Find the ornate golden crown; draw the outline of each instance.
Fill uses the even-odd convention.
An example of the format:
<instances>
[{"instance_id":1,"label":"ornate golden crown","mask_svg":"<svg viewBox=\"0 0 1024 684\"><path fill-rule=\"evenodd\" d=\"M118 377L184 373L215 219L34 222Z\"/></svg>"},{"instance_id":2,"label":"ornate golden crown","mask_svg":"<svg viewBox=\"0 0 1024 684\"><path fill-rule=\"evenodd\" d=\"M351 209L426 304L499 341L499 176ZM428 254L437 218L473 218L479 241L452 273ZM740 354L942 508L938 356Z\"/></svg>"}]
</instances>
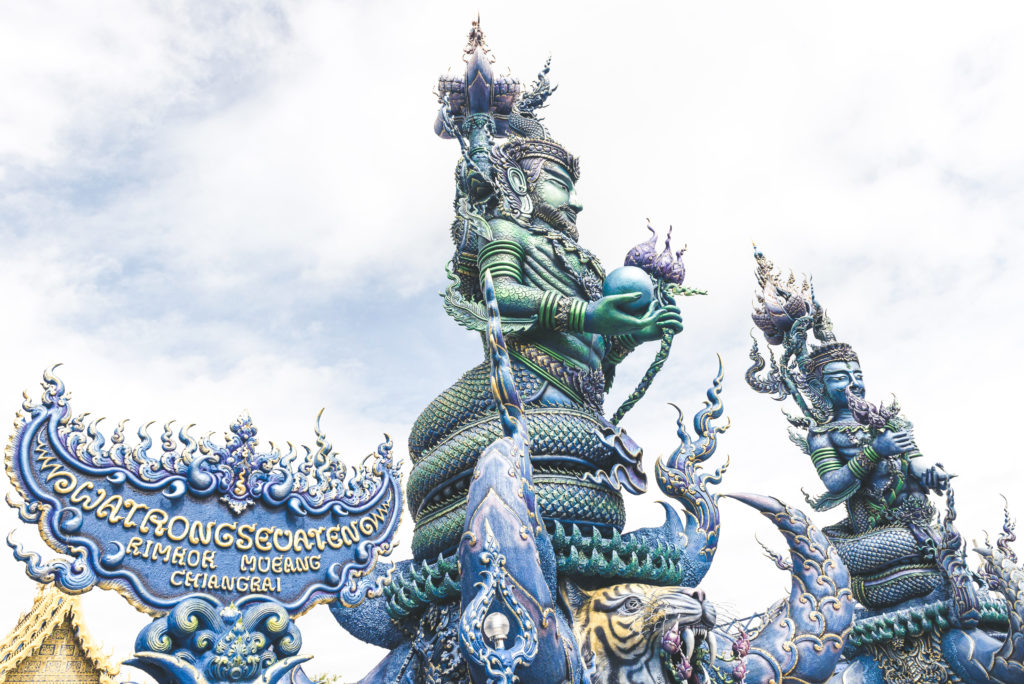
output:
<instances>
[{"instance_id":1,"label":"ornate golden crown","mask_svg":"<svg viewBox=\"0 0 1024 684\"><path fill-rule=\"evenodd\" d=\"M841 342L833 342L819 346L811 351L804 368L805 376L820 375L821 370L827 363L838 361L854 362L859 363L859 359L853 349L849 344Z\"/></svg>"},{"instance_id":2,"label":"ornate golden crown","mask_svg":"<svg viewBox=\"0 0 1024 684\"><path fill-rule=\"evenodd\" d=\"M574 181L579 180L579 159L554 141L536 138L520 138L516 137L501 145L501 153L517 163L526 158L544 158L564 166Z\"/></svg>"}]
</instances>

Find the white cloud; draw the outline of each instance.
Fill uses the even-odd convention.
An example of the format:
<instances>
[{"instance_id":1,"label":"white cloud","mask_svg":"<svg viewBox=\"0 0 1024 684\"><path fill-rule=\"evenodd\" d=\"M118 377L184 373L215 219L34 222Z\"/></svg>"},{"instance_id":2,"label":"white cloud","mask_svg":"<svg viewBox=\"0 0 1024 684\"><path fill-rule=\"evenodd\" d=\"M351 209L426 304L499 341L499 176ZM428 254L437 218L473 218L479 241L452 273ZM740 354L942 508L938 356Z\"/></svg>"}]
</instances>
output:
<instances>
[{"instance_id":1,"label":"white cloud","mask_svg":"<svg viewBox=\"0 0 1024 684\"><path fill-rule=\"evenodd\" d=\"M247 407L267 440L309 439L315 411L326 405L328 433L339 450L358 457L390 430L402 449L409 424L432 396L478 359L478 343L445 320L434 293L443 287L456 144L432 136L435 78L455 66L476 2L444 9L423 5L188 3L154 6L117 2L99 7L57 2L5 7L0 18L0 79L7 103L0 115L0 314L5 323L0 359L0 410L14 416L21 391L58 360L79 409L140 421L176 417L218 432ZM652 5L625 12L618 3L485 5L479 7L498 62L529 81L550 52L558 90L547 113L552 132L583 157L583 242L612 264L645 234L645 216L687 244L688 281L712 293L685 303L687 329L649 396L625 421L652 459L675 446L673 400L693 414L721 351L726 363L726 410L735 425L722 439L721 453L733 456L723 490L756 490L802 504L800 489L818 486L809 462L790 445L775 404L744 387L752 279L752 239L780 264L814 274L818 295L832 313L839 337L857 345L874 399L896 391L926 453L955 472L961 528L969 540L1000 521L991 482L1012 493L1021 476L1012 451L1021 318L1012 301L1022 285L1022 78L1021 12L1015 5L871 4L832 9L820 4ZM747 583L738 567L768 568L751 537L774 540L766 522L734 503L726 503L720 555L705 585L710 595L741 615L762 608L784 591L784 575ZM335 671L350 679L368 670L380 652L357 646L319 609L301 620L311 672ZM126 656L144 620L115 595L87 595L88 620L101 639ZM631 527L659 522L652 494L629 509ZM639 357L621 371L614 397L620 400L647 363ZM20 568L8 561L2 570L10 587L29 588ZM29 599L6 608L10 625Z\"/></svg>"}]
</instances>

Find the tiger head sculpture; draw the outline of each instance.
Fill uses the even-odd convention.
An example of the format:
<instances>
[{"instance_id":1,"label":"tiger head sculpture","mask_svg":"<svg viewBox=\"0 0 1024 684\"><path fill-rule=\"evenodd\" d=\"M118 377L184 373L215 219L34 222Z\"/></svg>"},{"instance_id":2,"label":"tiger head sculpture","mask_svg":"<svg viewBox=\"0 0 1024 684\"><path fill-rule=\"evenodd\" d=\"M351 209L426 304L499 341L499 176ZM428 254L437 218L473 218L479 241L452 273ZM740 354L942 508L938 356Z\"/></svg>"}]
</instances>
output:
<instances>
[{"instance_id":1,"label":"tiger head sculpture","mask_svg":"<svg viewBox=\"0 0 1024 684\"><path fill-rule=\"evenodd\" d=\"M634 583L618 584L593 590L584 589L564 580L561 585L562 597L573 618L575 636L593 684L608 684L648 682L702 682L701 663L708 656L713 664L717 648L713 631L716 619L715 610L701 590L681 587L665 587Z\"/></svg>"}]
</instances>

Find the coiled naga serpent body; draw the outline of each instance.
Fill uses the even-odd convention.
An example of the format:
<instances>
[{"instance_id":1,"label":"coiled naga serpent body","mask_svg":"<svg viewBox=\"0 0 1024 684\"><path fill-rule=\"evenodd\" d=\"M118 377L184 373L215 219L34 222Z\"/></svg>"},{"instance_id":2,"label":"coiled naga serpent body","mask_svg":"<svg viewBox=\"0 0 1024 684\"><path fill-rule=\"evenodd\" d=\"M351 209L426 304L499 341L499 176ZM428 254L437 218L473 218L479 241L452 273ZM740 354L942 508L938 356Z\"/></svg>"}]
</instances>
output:
<instances>
[{"instance_id":1,"label":"coiled naga serpent body","mask_svg":"<svg viewBox=\"0 0 1024 684\"><path fill-rule=\"evenodd\" d=\"M638 459L641 449L619 428L612 425L601 416L574 403L551 398L540 391L546 381L515 360L510 366L524 400L524 411L534 430L531 444L534 466L534 484L544 519L584 526L588 535L595 529L605 537L621 530L626 520L622 495L606 475L616 464ZM460 380L431 403L415 423L409 440L413 466L407 489L410 509L416 522L413 550L418 561L453 552L462 532L469 479L482 451L503 434L489 382L487 365L480 365L467 372Z\"/></svg>"}]
</instances>

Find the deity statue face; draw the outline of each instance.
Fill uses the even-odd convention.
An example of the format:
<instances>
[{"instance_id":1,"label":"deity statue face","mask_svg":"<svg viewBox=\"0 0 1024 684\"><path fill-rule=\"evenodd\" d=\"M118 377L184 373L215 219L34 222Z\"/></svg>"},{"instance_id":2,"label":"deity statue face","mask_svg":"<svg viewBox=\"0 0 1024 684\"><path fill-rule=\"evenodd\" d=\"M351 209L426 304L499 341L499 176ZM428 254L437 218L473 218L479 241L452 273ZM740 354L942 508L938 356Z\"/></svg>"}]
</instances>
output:
<instances>
[{"instance_id":1,"label":"deity statue face","mask_svg":"<svg viewBox=\"0 0 1024 684\"><path fill-rule=\"evenodd\" d=\"M862 398L866 395L860 364L855 361L833 361L824 365L821 370L821 375L824 394L828 397L834 407L839 408L848 408L848 401L846 395L846 390L848 386L852 394Z\"/></svg>"},{"instance_id":2,"label":"deity statue face","mask_svg":"<svg viewBox=\"0 0 1024 684\"><path fill-rule=\"evenodd\" d=\"M539 169L533 184L531 195L535 215L555 228L566 232L575 237L577 233L576 224L577 216L583 209L573 180L568 171L561 164L545 160Z\"/></svg>"}]
</instances>

